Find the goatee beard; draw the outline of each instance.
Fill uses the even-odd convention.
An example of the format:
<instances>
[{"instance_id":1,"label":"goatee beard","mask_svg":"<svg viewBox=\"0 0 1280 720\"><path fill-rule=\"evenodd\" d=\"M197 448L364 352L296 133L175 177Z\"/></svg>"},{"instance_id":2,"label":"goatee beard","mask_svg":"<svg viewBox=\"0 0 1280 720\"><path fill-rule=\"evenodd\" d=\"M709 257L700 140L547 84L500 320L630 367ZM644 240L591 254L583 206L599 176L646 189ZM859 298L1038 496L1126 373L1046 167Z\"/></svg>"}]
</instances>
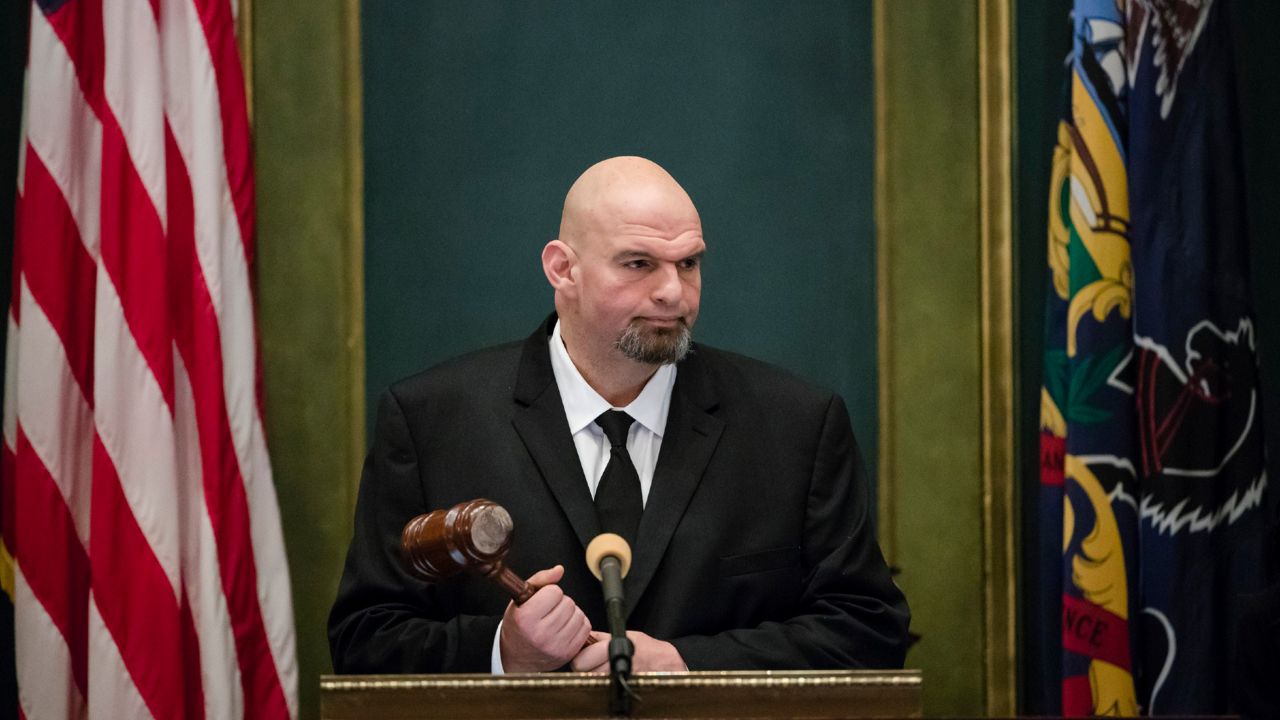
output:
<instances>
[{"instance_id":1,"label":"goatee beard","mask_svg":"<svg viewBox=\"0 0 1280 720\"><path fill-rule=\"evenodd\" d=\"M692 339L691 329L682 317L675 327L649 327L641 320L633 320L615 342L615 347L627 358L640 363L652 365L660 365L678 363L686 357L691 349Z\"/></svg>"}]
</instances>

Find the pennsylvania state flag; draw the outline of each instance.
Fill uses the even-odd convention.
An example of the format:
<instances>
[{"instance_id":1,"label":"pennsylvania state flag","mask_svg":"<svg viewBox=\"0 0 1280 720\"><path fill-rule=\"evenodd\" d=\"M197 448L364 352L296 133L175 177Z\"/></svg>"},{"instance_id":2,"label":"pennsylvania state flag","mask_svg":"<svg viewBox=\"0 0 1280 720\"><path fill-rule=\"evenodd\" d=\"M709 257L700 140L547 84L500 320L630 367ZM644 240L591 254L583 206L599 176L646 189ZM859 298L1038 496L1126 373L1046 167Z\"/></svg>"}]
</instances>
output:
<instances>
[{"instance_id":1,"label":"pennsylvania state flag","mask_svg":"<svg viewBox=\"0 0 1280 720\"><path fill-rule=\"evenodd\" d=\"M1076 0L1072 17L1074 38L1070 66L1070 112L1059 124L1050 195L1045 373L1041 396L1041 502L1045 596L1062 601L1051 636L1061 639L1061 712L1073 716L1226 712L1238 597L1263 587L1263 542L1274 515L1274 497L1265 471L1254 333L1248 282L1246 221L1232 60L1223 0Z\"/></svg>"}]
</instances>

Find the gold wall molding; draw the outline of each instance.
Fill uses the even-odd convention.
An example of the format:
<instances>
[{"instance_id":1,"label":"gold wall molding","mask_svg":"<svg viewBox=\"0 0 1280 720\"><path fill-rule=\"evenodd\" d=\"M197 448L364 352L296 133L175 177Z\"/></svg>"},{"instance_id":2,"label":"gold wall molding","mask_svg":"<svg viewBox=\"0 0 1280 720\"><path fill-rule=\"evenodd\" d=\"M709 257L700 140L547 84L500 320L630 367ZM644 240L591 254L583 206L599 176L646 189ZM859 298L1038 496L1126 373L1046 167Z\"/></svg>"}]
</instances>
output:
<instances>
[{"instance_id":1,"label":"gold wall molding","mask_svg":"<svg viewBox=\"0 0 1280 720\"><path fill-rule=\"evenodd\" d=\"M979 109L981 256L982 418L983 553L986 708L990 715L1012 715L1017 713L1017 622L1016 567L1017 547L1014 396L1012 234L1013 77L1012 58L1013 33L1010 0L979 0L979 50L978 55Z\"/></svg>"},{"instance_id":2,"label":"gold wall molding","mask_svg":"<svg viewBox=\"0 0 1280 720\"><path fill-rule=\"evenodd\" d=\"M366 447L366 383L364 277L364 216L363 95L361 45L360 0L345 0L343 6L345 36L343 46L344 105L346 120L346 198L348 219L345 268L343 285L347 311L345 344L349 371L349 383L347 389L348 454L347 465L348 484L346 508L353 517Z\"/></svg>"},{"instance_id":3,"label":"gold wall molding","mask_svg":"<svg viewBox=\"0 0 1280 720\"><path fill-rule=\"evenodd\" d=\"M895 355L889 331L894 296L892 281L891 244L888 240L890 220L883 190L888 186L889 174L888 159L889 153L888 116L889 64L884 57L887 42L885 0L876 0L873 4L873 46L875 55L873 84L876 132L874 158L875 188L874 211L876 228L877 358L878 376L877 380L878 444L877 492L878 506L877 520L878 538L888 563L895 566L897 559L897 507L895 450L893 431L895 424L892 397L892 374L887 370L892 367Z\"/></svg>"},{"instance_id":4,"label":"gold wall molding","mask_svg":"<svg viewBox=\"0 0 1280 720\"><path fill-rule=\"evenodd\" d=\"M249 123L250 137L252 137L254 128L253 39L254 41L252 19L253 13L252 4L253 0L237 0L233 6L236 10L234 21L238 49L242 65L242 70L246 92L246 107Z\"/></svg>"}]
</instances>

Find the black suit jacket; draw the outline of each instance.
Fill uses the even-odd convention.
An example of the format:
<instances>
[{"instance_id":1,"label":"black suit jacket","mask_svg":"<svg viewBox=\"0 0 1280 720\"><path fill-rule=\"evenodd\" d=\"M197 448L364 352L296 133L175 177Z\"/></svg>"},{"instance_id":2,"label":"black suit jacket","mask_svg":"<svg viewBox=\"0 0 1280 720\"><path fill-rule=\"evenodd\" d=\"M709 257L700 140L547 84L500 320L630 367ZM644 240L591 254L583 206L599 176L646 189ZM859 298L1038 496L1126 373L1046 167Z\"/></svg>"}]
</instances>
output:
<instances>
[{"instance_id":1,"label":"black suit jacket","mask_svg":"<svg viewBox=\"0 0 1280 720\"><path fill-rule=\"evenodd\" d=\"M628 627L674 643L690 669L901 667L904 658L909 614L903 595L893 583L871 529L867 482L842 400L769 365L697 344L678 369L665 434L625 585ZM507 564L522 577L560 563L566 567L561 586L586 613L594 629L606 630L601 590L584 563L584 548L600 529L551 369L548 342L554 315L526 341L490 348L446 363L393 385L380 399L374 444L364 466L352 541L328 628L334 667L340 673L435 672L488 672L496 629L508 600L486 580L470 577L431 586L407 574L399 563L398 544L404 523L419 514L483 496L505 506L515 521L515 539Z\"/></svg>"}]
</instances>

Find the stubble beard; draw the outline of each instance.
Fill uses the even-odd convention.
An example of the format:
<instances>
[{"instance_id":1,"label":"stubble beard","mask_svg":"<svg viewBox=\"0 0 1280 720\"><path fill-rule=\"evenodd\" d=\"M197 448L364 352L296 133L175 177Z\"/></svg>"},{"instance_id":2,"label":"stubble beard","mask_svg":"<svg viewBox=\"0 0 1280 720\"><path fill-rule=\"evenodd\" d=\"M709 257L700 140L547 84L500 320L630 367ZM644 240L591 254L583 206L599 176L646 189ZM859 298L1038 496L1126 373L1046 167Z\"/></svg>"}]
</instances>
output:
<instances>
[{"instance_id":1,"label":"stubble beard","mask_svg":"<svg viewBox=\"0 0 1280 720\"><path fill-rule=\"evenodd\" d=\"M636 362L652 365L660 365L677 363L684 359L690 351L692 343L691 329L684 319L680 319L675 327L649 327L641 320L633 320L624 330L615 343L615 347L627 358Z\"/></svg>"}]
</instances>

